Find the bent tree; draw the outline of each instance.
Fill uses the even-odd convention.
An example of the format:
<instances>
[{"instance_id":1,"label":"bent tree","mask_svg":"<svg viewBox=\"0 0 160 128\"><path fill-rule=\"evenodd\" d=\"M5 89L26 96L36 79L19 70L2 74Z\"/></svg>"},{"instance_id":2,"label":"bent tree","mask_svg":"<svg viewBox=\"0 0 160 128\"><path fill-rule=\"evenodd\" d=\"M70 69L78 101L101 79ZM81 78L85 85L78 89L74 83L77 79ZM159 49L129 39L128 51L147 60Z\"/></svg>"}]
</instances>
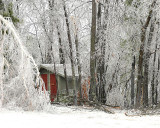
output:
<instances>
[{"instance_id":1,"label":"bent tree","mask_svg":"<svg viewBox=\"0 0 160 128\"><path fill-rule=\"evenodd\" d=\"M38 67L35 62L33 58L27 51L20 39L20 38L13 25L13 24L6 20L0 15L0 68L0 97L0 101L1 107L7 107L11 108L20 107L25 110L40 110L45 108L45 107L49 102L49 96L46 92L42 92L42 88L43 84L42 80L40 79Z\"/></svg>"}]
</instances>

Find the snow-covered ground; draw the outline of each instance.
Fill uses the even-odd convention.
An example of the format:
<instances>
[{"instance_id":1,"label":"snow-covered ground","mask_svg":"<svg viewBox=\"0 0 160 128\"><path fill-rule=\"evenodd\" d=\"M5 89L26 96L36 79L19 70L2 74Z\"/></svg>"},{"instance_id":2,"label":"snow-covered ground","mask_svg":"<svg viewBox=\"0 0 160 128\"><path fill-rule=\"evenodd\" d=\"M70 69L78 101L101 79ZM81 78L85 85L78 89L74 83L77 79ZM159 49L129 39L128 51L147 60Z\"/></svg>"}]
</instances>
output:
<instances>
[{"instance_id":1,"label":"snow-covered ground","mask_svg":"<svg viewBox=\"0 0 160 128\"><path fill-rule=\"evenodd\" d=\"M120 113L120 111L115 114L109 114L99 111L92 110L94 111L83 109L77 108L57 107L53 107L52 111L48 112L33 112L15 111L11 111L4 109L0 109L0 128L56 128L54 127L61 128L160 128L160 116L155 116L129 117L125 116L124 112L122 110Z\"/></svg>"}]
</instances>

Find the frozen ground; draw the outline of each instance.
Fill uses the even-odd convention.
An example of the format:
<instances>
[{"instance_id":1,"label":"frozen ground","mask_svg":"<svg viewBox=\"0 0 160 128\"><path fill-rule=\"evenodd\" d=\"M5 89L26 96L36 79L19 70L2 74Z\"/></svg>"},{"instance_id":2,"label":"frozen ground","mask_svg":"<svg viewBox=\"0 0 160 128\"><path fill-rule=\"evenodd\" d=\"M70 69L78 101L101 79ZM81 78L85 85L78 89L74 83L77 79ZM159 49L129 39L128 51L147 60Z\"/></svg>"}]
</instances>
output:
<instances>
[{"instance_id":1,"label":"frozen ground","mask_svg":"<svg viewBox=\"0 0 160 128\"><path fill-rule=\"evenodd\" d=\"M62 128L160 128L160 116L152 116L132 117L126 117L123 111L119 112L121 111L116 112L116 114L107 114L103 112L99 111L94 111L77 108L56 107L53 107L53 110L50 112L33 112L15 111L11 111L3 109L0 109L0 128L55 128L53 127Z\"/></svg>"}]
</instances>

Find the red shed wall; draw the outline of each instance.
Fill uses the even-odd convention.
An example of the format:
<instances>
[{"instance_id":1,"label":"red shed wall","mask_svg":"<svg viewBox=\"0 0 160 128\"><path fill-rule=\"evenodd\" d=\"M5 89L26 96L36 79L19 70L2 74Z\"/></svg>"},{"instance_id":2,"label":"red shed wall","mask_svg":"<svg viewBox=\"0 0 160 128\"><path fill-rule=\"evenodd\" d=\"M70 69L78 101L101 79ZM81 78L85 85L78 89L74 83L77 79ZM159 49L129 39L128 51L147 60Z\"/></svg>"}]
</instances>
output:
<instances>
[{"instance_id":1,"label":"red shed wall","mask_svg":"<svg viewBox=\"0 0 160 128\"><path fill-rule=\"evenodd\" d=\"M45 84L45 89L48 91L50 91L50 99L52 103L54 100L55 97L56 99L57 91L56 78L55 74L48 74L49 75L45 74L41 74L41 76ZM48 78L49 76L50 75L50 79ZM50 88L47 87L50 86ZM49 82L49 86L48 84Z\"/></svg>"},{"instance_id":2,"label":"red shed wall","mask_svg":"<svg viewBox=\"0 0 160 128\"><path fill-rule=\"evenodd\" d=\"M50 92L51 96L50 94L51 98L52 103L53 102L55 97L56 97L57 92L56 79L55 74L50 74Z\"/></svg>"}]
</instances>

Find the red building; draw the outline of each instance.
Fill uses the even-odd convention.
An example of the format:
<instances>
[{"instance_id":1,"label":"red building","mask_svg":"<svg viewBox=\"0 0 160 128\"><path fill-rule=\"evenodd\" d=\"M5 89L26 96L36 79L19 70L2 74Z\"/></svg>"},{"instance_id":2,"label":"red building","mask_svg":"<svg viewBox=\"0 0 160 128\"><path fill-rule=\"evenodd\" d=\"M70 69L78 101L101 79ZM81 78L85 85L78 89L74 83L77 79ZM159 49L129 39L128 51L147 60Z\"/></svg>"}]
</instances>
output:
<instances>
[{"instance_id":1,"label":"red building","mask_svg":"<svg viewBox=\"0 0 160 128\"><path fill-rule=\"evenodd\" d=\"M62 64L56 64L56 72L57 76L55 75L54 64L43 64L39 66L39 70L42 78L45 84L45 89L49 92L51 101L52 103L56 97L57 93L57 88L59 93L60 94L65 94L66 90L66 80L64 74L64 69ZM68 64L66 65L67 73L67 78L68 88L71 95L73 92L74 87L72 79L72 72L71 68L72 69L70 65ZM77 89L79 88L78 77L78 70L74 70L76 71L75 75L76 73L76 83ZM57 84L56 81L56 77L57 79Z\"/></svg>"}]
</instances>

